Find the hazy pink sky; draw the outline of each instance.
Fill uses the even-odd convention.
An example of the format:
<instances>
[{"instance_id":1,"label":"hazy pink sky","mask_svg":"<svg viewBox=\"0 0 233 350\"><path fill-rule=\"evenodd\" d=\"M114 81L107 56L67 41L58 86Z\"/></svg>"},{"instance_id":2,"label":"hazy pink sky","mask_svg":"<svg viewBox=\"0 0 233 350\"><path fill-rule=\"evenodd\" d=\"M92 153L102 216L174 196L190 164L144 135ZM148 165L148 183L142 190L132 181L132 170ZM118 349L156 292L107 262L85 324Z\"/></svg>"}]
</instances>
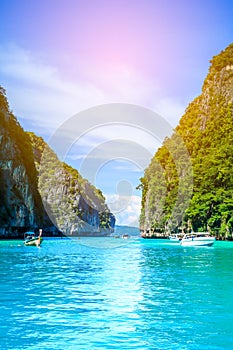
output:
<instances>
[{"instance_id":1,"label":"hazy pink sky","mask_svg":"<svg viewBox=\"0 0 233 350\"><path fill-rule=\"evenodd\" d=\"M44 0L40 1L32 0L2 0L0 5L1 21L0 25L1 33L1 44L13 43L22 48L29 51L39 59L59 69L67 77L89 80L100 86L105 83L97 73L106 71L110 73L115 71L120 74L121 69L130 69L136 71L143 78L158 82L166 93L175 96L182 101L200 91L200 86L207 71L209 59L230 43L233 35L232 14L233 6L231 1L217 1L209 0L205 1L131 0L106 1L90 0L83 1L67 0Z\"/></svg>"}]
</instances>

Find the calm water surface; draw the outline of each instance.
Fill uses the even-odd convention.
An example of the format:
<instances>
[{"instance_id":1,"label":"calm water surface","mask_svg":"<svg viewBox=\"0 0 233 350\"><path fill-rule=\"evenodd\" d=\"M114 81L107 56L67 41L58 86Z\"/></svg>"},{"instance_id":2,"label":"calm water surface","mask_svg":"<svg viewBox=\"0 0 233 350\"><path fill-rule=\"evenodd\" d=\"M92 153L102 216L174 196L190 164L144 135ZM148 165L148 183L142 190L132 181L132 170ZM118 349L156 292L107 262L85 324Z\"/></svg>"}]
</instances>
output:
<instances>
[{"instance_id":1,"label":"calm water surface","mask_svg":"<svg viewBox=\"0 0 233 350\"><path fill-rule=\"evenodd\" d=\"M33 247L24 247L21 241L0 241L0 349L13 349L90 350L130 349L134 350L175 349L209 349L214 350L233 349L233 242L216 242L215 247L205 248L182 247L159 240L127 240L110 238L78 239L45 240L40 249Z\"/></svg>"}]
</instances>

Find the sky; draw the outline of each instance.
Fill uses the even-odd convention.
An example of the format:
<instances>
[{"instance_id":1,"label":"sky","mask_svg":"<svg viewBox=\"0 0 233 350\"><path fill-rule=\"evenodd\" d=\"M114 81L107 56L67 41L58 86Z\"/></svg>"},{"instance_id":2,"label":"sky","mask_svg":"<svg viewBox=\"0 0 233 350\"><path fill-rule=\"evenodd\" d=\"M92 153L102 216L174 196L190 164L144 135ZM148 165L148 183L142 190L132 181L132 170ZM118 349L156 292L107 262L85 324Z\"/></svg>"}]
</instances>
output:
<instances>
[{"instance_id":1,"label":"sky","mask_svg":"<svg viewBox=\"0 0 233 350\"><path fill-rule=\"evenodd\" d=\"M115 210L118 225L138 225L140 210L141 193L136 188L145 168L162 141L161 133L147 121L144 126L136 122L135 108L124 108L125 105L138 106L153 111L158 124L162 119L172 127L177 125L188 104L201 93L202 84L208 71L210 59L233 42L233 1L167 0L36 0L0 0L0 83L6 90L10 106L25 130L33 131L50 143L57 131L64 131L67 123L73 116L77 116L72 130L68 130L68 134L74 133L75 137L70 137L70 144L62 160L77 168L82 173L88 160L98 158L98 167L90 173L84 171L86 177L104 193L111 208ZM106 104L109 108L103 123L93 115L93 108ZM115 104L120 104L127 113L125 120L114 118ZM136 157L137 151L141 155L145 153L143 162ZM92 124L86 123L87 118L92 118ZM91 114L81 114L89 109Z\"/></svg>"}]
</instances>

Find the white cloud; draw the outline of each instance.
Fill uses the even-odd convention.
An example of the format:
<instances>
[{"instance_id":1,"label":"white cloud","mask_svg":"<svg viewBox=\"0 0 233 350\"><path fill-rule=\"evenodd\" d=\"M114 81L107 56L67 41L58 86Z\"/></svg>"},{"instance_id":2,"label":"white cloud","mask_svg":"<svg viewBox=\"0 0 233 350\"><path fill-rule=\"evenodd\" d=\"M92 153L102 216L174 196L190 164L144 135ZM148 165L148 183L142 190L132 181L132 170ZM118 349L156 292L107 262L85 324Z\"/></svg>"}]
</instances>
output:
<instances>
[{"instance_id":1,"label":"white cloud","mask_svg":"<svg viewBox=\"0 0 233 350\"><path fill-rule=\"evenodd\" d=\"M21 118L29 119L39 127L49 129L51 133L63 122L68 118L82 110L101 104L114 102L125 103L130 103L152 108L163 116L174 125L184 110L182 106L171 98L164 96L159 87L157 82L152 82L142 77L130 67L114 67L108 66L105 70L96 68L86 74L82 72L82 78L68 79L63 72L31 52L13 44L0 46L0 71L3 81L1 82L7 90L10 102L14 112Z\"/></svg>"},{"instance_id":2,"label":"white cloud","mask_svg":"<svg viewBox=\"0 0 233 350\"><path fill-rule=\"evenodd\" d=\"M176 127L178 123L179 120L184 113L185 109L183 104L179 103L179 101L175 101L173 98L164 96L166 97L161 97L154 106L155 107L155 111L162 116L170 123L172 127Z\"/></svg>"},{"instance_id":3,"label":"white cloud","mask_svg":"<svg viewBox=\"0 0 233 350\"><path fill-rule=\"evenodd\" d=\"M78 139L69 150L69 153L65 156L69 159L75 160L80 159L80 153L84 159L93 159L97 160L97 158L101 161L112 159L125 155L124 157L138 163L134 170L139 172L139 168L145 168L156 150L161 144L154 135L153 135L148 131L131 126L111 124L113 125L107 125L101 126L89 131Z\"/></svg>"},{"instance_id":4,"label":"white cloud","mask_svg":"<svg viewBox=\"0 0 233 350\"><path fill-rule=\"evenodd\" d=\"M115 165L114 168L115 171L124 171L140 173L142 172L142 169L137 166L134 164L128 162L128 163L123 164L119 165Z\"/></svg>"},{"instance_id":5,"label":"white cloud","mask_svg":"<svg viewBox=\"0 0 233 350\"><path fill-rule=\"evenodd\" d=\"M101 90L92 84L82 81L78 82L72 81L67 81L57 69L35 57L29 52L15 45L9 45L4 47L0 45L0 71L3 81L1 82L7 90L7 94L14 112L23 119L29 119L37 123L37 127L49 128L50 133L69 117L81 110L106 102Z\"/></svg>"},{"instance_id":6,"label":"white cloud","mask_svg":"<svg viewBox=\"0 0 233 350\"><path fill-rule=\"evenodd\" d=\"M116 224L118 225L133 226L137 227L139 225L139 221L141 206L141 197L134 195L127 197L121 198L117 195L108 194L104 194L105 197L108 205L110 209L114 214L116 218ZM114 210L115 208L116 203L118 203L122 204L121 210L119 205L118 211ZM122 203L121 203L121 199L122 199Z\"/></svg>"},{"instance_id":7,"label":"white cloud","mask_svg":"<svg viewBox=\"0 0 233 350\"><path fill-rule=\"evenodd\" d=\"M132 117L132 125L121 125L113 124L101 126L90 131L81 138L79 139L79 143L84 143L92 147L96 147L97 144L105 142L111 140L116 140L118 139L131 141L131 142L143 145L147 149L154 153L154 151L160 144L155 136L147 130L144 130L134 126L133 123L133 115Z\"/></svg>"}]
</instances>

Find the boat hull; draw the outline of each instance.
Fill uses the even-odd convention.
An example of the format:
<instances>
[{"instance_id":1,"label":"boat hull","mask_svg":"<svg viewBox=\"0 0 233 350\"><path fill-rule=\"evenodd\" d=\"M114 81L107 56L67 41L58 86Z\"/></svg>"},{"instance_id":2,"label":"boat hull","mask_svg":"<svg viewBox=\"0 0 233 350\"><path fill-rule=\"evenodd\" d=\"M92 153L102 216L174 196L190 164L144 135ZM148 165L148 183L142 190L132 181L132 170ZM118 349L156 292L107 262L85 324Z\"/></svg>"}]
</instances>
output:
<instances>
[{"instance_id":1,"label":"boat hull","mask_svg":"<svg viewBox=\"0 0 233 350\"><path fill-rule=\"evenodd\" d=\"M24 244L26 245L24 246L35 246L39 247L41 244L43 239L40 237L32 239L28 240L25 240Z\"/></svg>"},{"instance_id":2,"label":"boat hull","mask_svg":"<svg viewBox=\"0 0 233 350\"><path fill-rule=\"evenodd\" d=\"M196 238L182 239L180 243L182 247L183 246L213 246L214 242L215 242L215 238L209 237L211 238L206 238L200 239L202 238Z\"/></svg>"},{"instance_id":3,"label":"boat hull","mask_svg":"<svg viewBox=\"0 0 233 350\"><path fill-rule=\"evenodd\" d=\"M179 235L173 234L175 235L170 235L169 238L170 243L178 243L179 244L181 240L182 236L181 238Z\"/></svg>"}]
</instances>

